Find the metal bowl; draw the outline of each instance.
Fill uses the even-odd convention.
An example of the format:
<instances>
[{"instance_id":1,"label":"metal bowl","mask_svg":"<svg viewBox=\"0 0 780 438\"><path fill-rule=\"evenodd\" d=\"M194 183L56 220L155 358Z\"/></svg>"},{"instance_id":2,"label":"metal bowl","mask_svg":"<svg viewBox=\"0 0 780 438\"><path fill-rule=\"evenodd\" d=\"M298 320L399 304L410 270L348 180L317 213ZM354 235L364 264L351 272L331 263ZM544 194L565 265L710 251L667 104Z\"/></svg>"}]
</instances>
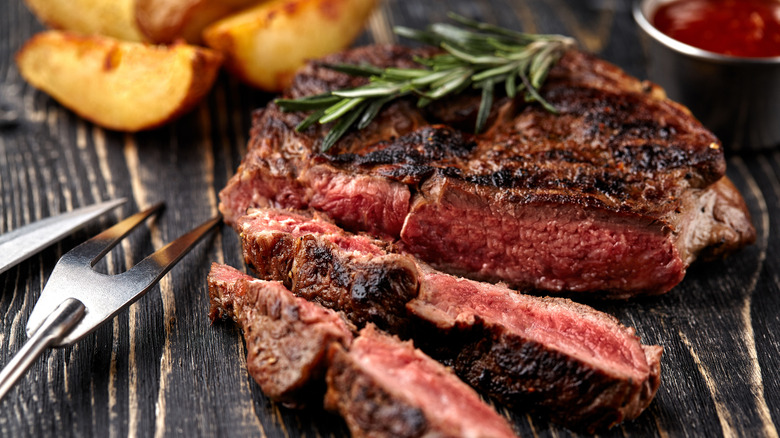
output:
<instances>
[{"instance_id":1,"label":"metal bowl","mask_svg":"<svg viewBox=\"0 0 780 438\"><path fill-rule=\"evenodd\" d=\"M634 2L633 15L640 29L648 60L649 78L664 88L670 98L687 106L698 119L718 136L726 149L731 151L768 149L780 145L780 57L762 58L748 58L723 55L700 49L678 41L662 33L651 24L651 17L660 5L675 0L642 0Z\"/></svg>"}]
</instances>

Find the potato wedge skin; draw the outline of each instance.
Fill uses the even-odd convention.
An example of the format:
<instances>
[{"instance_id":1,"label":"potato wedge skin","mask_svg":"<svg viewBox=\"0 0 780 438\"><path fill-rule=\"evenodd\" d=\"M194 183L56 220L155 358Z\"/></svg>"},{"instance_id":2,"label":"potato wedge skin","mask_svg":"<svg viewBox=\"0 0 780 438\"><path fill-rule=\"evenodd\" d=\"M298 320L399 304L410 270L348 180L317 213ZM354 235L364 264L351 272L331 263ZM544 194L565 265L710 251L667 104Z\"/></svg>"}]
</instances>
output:
<instances>
[{"instance_id":1,"label":"potato wedge skin","mask_svg":"<svg viewBox=\"0 0 780 438\"><path fill-rule=\"evenodd\" d=\"M241 9L258 3L263 0L135 0L135 16L141 32L151 41L158 43L169 43L182 39L192 43L200 43L203 29L212 23L224 17Z\"/></svg>"},{"instance_id":2,"label":"potato wedge skin","mask_svg":"<svg viewBox=\"0 0 780 438\"><path fill-rule=\"evenodd\" d=\"M28 7L41 22L52 28L88 35L102 35L117 38L122 40L139 42L146 40L136 23L134 8L134 0L24 0Z\"/></svg>"},{"instance_id":3,"label":"potato wedge skin","mask_svg":"<svg viewBox=\"0 0 780 438\"><path fill-rule=\"evenodd\" d=\"M289 85L296 71L308 60L341 50L349 46L363 29L367 20L377 4L378 0L273 0L221 20L208 27L204 32L204 39L207 45L226 54L226 67L248 84L267 91L279 92Z\"/></svg>"},{"instance_id":4,"label":"potato wedge skin","mask_svg":"<svg viewBox=\"0 0 780 438\"><path fill-rule=\"evenodd\" d=\"M194 107L212 87L221 63L221 55L208 49L191 46L181 43L166 47L120 41L100 36L83 36L57 31L47 31L35 35L17 52L16 61L21 75L33 86L47 93L60 103L82 117L108 129L130 132L154 128L166 123Z\"/></svg>"}]
</instances>

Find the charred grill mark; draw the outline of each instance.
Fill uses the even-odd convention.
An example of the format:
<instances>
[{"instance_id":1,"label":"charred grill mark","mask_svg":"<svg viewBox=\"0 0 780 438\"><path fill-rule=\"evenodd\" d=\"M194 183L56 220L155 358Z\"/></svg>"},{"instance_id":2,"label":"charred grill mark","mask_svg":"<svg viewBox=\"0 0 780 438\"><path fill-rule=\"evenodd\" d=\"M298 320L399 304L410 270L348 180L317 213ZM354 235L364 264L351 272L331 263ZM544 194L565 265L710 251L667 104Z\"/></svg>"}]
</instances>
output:
<instances>
[{"instance_id":1,"label":"charred grill mark","mask_svg":"<svg viewBox=\"0 0 780 438\"><path fill-rule=\"evenodd\" d=\"M594 192L599 192L621 200L628 198L629 191L626 182L605 172L589 181L583 181L578 183L581 188L592 187Z\"/></svg>"},{"instance_id":2,"label":"charred grill mark","mask_svg":"<svg viewBox=\"0 0 780 438\"><path fill-rule=\"evenodd\" d=\"M477 145L472 136L446 126L426 126L408 134L369 146L358 153L330 154L318 154L314 157L317 162L328 162L339 167L358 167L363 169L370 168L375 172L391 179L412 185L418 184L438 171L443 171L450 175L458 175L462 173L459 168L473 153Z\"/></svg>"},{"instance_id":3,"label":"charred grill mark","mask_svg":"<svg viewBox=\"0 0 780 438\"><path fill-rule=\"evenodd\" d=\"M613 133L610 142L619 142L631 139L654 140L665 140L675 137L679 130L673 126L666 126L660 125L654 120L635 120L637 121L627 122L617 126L618 131Z\"/></svg>"},{"instance_id":4,"label":"charred grill mark","mask_svg":"<svg viewBox=\"0 0 780 438\"><path fill-rule=\"evenodd\" d=\"M577 54L555 70L543 91L545 98L559 110L560 115L551 115L538 105L519 102L513 108L514 114L500 115L489 132L478 136L465 133L451 123L469 115L467 109L475 107L475 96L465 95L451 102L438 102L434 108L420 113L432 123L446 119L451 126L435 125L424 126L399 137L392 137L344 154L315 154L315 160L359 172L369 171L414 187L436 174L457 178L479 185L503 188L572 190L585 195L601 194L620 201L631 200L641 203L662 198L666 190L670 197L676 197L678 191L690 186L705 186L720 177L724 166L721 152L704 146L717 141L712 135L696 124L679 108L664 101L648 98L639 82L625 76L603 77L578 70L586 55ZM384 47L380 58L385 65L410 62L409 53ZM356 59L361 60L372 55L356 51ZM313 65L314 75L321 74L322 65ZM685 169L684 179L678 169Z\"/></svg>"},{"instance_id":5,"label":"charred grill mark","mask_svg":"<svg viewBox=\"0 0 780 438\"><path fill-rule=\"evenodd\" d=\"M641 172L648 174L649 179L660 173L668 173L677 170L686 170L681 175L682 179L689 181L694 185L703 185L720 175L718 160L720 152L709 147L703 151L693 151L687 148L683 144L675 143L662 144L653 142L639 145L628 145L613 148L612 155L617 164L635 173Z\"/></svg>"},{"instance_id":6,"label":"charred grill mark","mask_svg":"<svg viewBox=\"0 0 780 438\"><path fill-rule=\"evenodd\" d=\"M327 155L328 160L335 164L349 164L366 167L389 164L400 164L423 165L455 159L468 157L477 145L467 134L445 126L427 126L406 135L388 140L366 148L360 153L350 153L335 155Z\"/></svg>"},{"instance_id":7,"label":"charred grill mark","mask_svg":"<svg viewBox=\"0 0 780 438\"><path fill-rule=\"evenodd\" d=\"M636 146L627 146L613 150L613 156L616 161L624 163L629 168L635 171L658 171L689 166L695 158L682 148L675 145L662 145L655 143L649 143Z\"/></svg>"},{"instance_id":8,"label":"charred grill mark","mask_svg":"<svg viewBox=\"0 0 780 438\"><path fill-rule=\"evenodd\" d=\"M631 140L663 141L686 132L684 126L676 126L668 121L660 122L669 118L660 117L666 110L661 103L648 101L646 97L632 93L613 93L595 89L570 87L552 89L547 95L548 100L552 101L562 113L576 115L583 118L581 122L586 136L602 138L609 145L618 145Z\"/></svg>"},{"instance_id":9,"label":"charred grill mark","mask_svg":"<svg viewBox=\"0 0 780 438\"><path fill-rule=\"evenodd\" d=\"M412 104L402 101L386 107L375 121L363 131L349 134L331 150L345 153L322 154L317 151L319 140L329 126L313 126L303 133L293 132L294 127L305 114L282 113L272 104L256 115L251 148L260 144L265 173L298 182L314 164L326 164L348 173L371 174L407 185L412 194L432 178L442 176L484 187L519 190L519 199L566 195L566 202L591 204L597 198L608 210L627 211L660 217L673 211L673 204L689 188L704 188L718 180L725 172L725 161L717 140L681 107L657 96L648 96L646 86L612 66L584 53L570 52L550 74L542 93L559 111L557 115L549 113L539 105L499 99L491 110L497 114L489 130L477 136L462 130L456 119L467 116L479 98L468 94L421 111ZM412 66L417 52L399 47L383 46L358 49L329 57L322 63L313 63L302 69L289 93L294 96L324 91L325 87L340 86L353 78L325 67L325 63L369 63L381 66ZM444 119L450 125L435 125Z\"/></svg>"},{"instance_id":10,"label":"charred grill mark","mask_svg":"<svg viewBox=\"0 0 780 438\"><path fill-rule=\"evenodd\" d=\"M400 165L394 165L380 166L374 169L378 174L393 180L412 185L417 184L431 176L436 172L436 168L428 165L418 165L402 164Z\"/></svg>"},{"instance_id":11,"label":"charred grill mark","mask_svg":"<svg viewBox=\"0 0 780 438\"><path fill-rule=\"evenodd\" d=\"M623 200L629 197L632 189L624 180L605 170L593 170L577 166L571 175L564 175L559 172L548 169L532 168L533 169L519 168L513 169L503 168L492 173L477 175L469 175L461 178L466 181L478 185L502 188L527 189L560 189L575 190L581 193L592 194L603 194L615 199Z\"/></svg>"},{"instance_id":12,"label":"charred grill mark","mask_svg":"<svg viewBox=\"0 0 780 438\"><path fill-rule=\"evenodd\" d=\"M371 322L384 329L392 329L400 333L404 333L407 317L404 305L418 294L418 281L416 269L412 263L400 256L394 255L388 256L383 259L362 260L353 258L333 244L313 235L308 234L297 239L297 251L290 273L292 280L291 289L297 295L320 304L325 307L343 311L348 318L359 327ZM262 260L254 260L253 265L262 265Z\"/></svg>"},{"instance_id":13,"label":"charred grill mark","mask_svg":"<svg viewBox=\"0 0 780 438\"><path fill-rule=\"evenodd\" d=\"M480 175L472 175L466 176L465 180L472 183L480 185L485 185L499 187L517 187L519 182L523 180L522 173L518 177L509 169L502 169L490 174Z\"/></svg>"}]
</instances>

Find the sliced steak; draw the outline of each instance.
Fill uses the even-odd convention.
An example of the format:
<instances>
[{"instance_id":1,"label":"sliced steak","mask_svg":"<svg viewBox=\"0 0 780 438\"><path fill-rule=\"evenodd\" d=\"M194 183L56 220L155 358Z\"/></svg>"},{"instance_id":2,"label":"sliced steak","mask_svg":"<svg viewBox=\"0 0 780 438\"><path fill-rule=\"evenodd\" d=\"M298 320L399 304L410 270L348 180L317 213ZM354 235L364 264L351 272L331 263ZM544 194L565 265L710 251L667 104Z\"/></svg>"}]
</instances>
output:
<instances>
[{"instance_id":1,"label":"sliced steak","mask_svg":"<svg viewBox=\"0 0 780 438\"><path fill-rule=\"evenodd\" d=\"M417 270L412 260L404 256L387 252L388 244L365 236L346 234L334 224L321 219L273 209L257 209L236 222L240 233L245 259L265 279L282 281L298 296L342 312L360 328L370 321L382 328L398 333L404 332L408 327L405 305L418 293Z\"/></svg>"},{"instance_id":2,"label":"sliced steak","mask_svg":"<svg viewBox=\"0 0 780 438\"><path fill-rule=\"evenodd\" d=\"M248 152L238 170L220 194L220 209L232 225L250 207L309 208L322 211L346 228L400 241L406 249L439 269L480 280L503 281L513 287L554 292L577 292L617 298L666 292L682 280L687 268L699 255L722 256L752 242L756 235L742 198L725 177L725 160L718 140L678 104L669 101L657 86L634 79L613 65L578 51L569 51L551 71L541 92L560 112L552 115L539 105L506 98L496 98L487 131L475 136L461 129L472 126L479 96L466 94L417 110L411 101L399 101L385 108L367 129L346 135L327 153L319 153L322 137L329 127L313 126L301 134L293 130L306 114L282 113L273 102L255 114ZM346 76L314 62L300 72L287 96L296 97L359 84L366 79ZM418 51L392 46L375 46L356 49L325 58L325 63L370 63L381 66L410 66Z\"/></svg>"},{"instance_id":3,"label":"sliced steak","mask_svg":"<svg viewBox=\"0 0 780 438\"><path fill-rule=\"evenodd\" d=\"M459 376L475 388L511 406L547 412L555 421L592 433L597 429L611 427L625 420L636 418L651 402L660 384L660 370L661 346L643 346L633 330L621 325L615 318L584 305L562 298L541 298L516 293L504 287L458 278L428 269L423 269L420 295L407 306L423 322L418 340L422 348L444 363L451 366Z\"/></svg>"},{"instance_id":4,"label":"sliced steak","mask_svg":"<svg viewBox=\"0 0 780 438\"><path fill-rule=\"evenodd\" d=\"M348 255L360 246L361 263L337 264L346 278L360 278L381 271L383 264L389 272L397 268L400 259L406 259L405 266L413 266L419 283L406 283L410 290L396 294L406 300L405 309L373 307L374 312L392 313L387 317L403 323L391 326L402 329L395 334L411 335L423 350L450 366L468 383L484 393L516 407L548 412L553 419L568 426L589 431L612 426L624 420L635 418L650 404L659 386L661 346L643 346L633 330L622 325L613 317L586 306L561 298L542 298L520 294L505 287L458 278L416 264L412 256L386 253L393 247L382 242L344 232L322 217L309 217L272 209L258 209L239 220L245 254L256 254L246 259L261 273L268 270L264 265L289 266L292 273L300 258L325 253L333 260L346 260ZM337 286L329 276L311 276L305 284L306 299L324 301L311 291L324 291L329 306L336 309L352 300L353 292L349 287ZM275 246L255 243L276 235L283 226L292 239L310 244L306 252L280 251L274 256L256 249ZM357 324L364 322L353 313L348 312ZM294 281L291 288L293 293L300 294ZM365 295L381 295L368 288ZM332 242L344 242L339 247ZM291 262L283 258L296 258Z\"/></svg>"},{"instance_id":5,"label":"sliced steak","mask_svg":"<svg viewBox=\"0 0 780 438\"><path fill-rule=\"evenodd\" d=\"M259 280L246 275L231 267L214 263L208 277L211 306L210 316L212 321L218 318L232 318L243 329L247 350L247 369L266 395L271 399L292 407L299 407L311 402L316 405L324 392L324 379L328 358L327 351L332 344L348 347L353 339L350 327L334 312L295 296L280 283Z\"/></svg>"},{"instance_id":6,"label":"sliced steak","mask_svg":"<svg viewBox=\"0 0 780 438\"><path fill-rule=\"evenodd\" d=\"M382 334L369 324L356 338L348 352L340 346L334 347L332 364L327 373L328 388L325 399L326 408L340 413L345 419L353 437L468 437L499 438L516 436L507 421L481 400L477 393L457 378L451 371L413 347L412 342L401 342L397 338Z\"/></svg>"}]
</instances>

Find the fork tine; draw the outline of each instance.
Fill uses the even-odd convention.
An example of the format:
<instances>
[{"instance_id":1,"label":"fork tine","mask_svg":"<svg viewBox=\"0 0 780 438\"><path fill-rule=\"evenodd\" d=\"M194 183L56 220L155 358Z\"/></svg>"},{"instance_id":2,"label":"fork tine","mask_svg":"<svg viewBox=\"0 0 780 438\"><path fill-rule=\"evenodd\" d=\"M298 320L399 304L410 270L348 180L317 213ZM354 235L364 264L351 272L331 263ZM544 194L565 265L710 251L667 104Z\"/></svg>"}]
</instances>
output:
<instances>
[{"instance_id":1,"label":"fork tine","mask_svg":"<svg viewBox=\"0 0 780 438\"><path fill-rule=\"evenodd\" d=\"M130 269L121 275L127 279L137 282L139 289L143 286L144 290L138 294L138 298L150 287L156 283L161 278L194 246L214 227L220 222L222 218L221 214L217 214L216 216L200 225L146 257Z\"/></svg>"},{"instance_id":2,"label":"fork tine","mask_svg":"<svg viewBox=\"0 0 780 438\"><path fill-rule=\"evenodd\" d=\"M85 263L92 256L92 265L104 255L133 229L152 214L160 210L163 204L158 204L121 222L75 248L62 257L55 267L28 319L27 332L30 339L0 373L0 400L47 347L71 344L91 332L142 296L221 220L220 214L192 230L145 258L125 273L113 276L98 273Z\"/></svg>"},{"instance_id":3,"label":"fork tine","mask_svg":"<svg viewBox=\"0 0 780 438\"><path fill-rule=\"evenodd\" d=\"M136 227L142 223L149 217L164 208L164 203L158 203L125 219L88 240L84 242L72 250L66 255L70 257L79 258L89 261L90 266L93 266L119 242L126 236Z\"/></svg>"},{"instance_id":4,"label":"fork tine","mask_svg":"<svg viewBox=\"0 0 780 438\"><path fill-rule=\"evenodd\" d=\"M73 250L62 257L55 268L46 285L28 320L27 329L28 335L36 330L48 314L66 298L74 298L82 302L88 310L83 319L73 327L71 331L52 345L58 346L72 344L95 329L148 292L178 261L214 227L221 221L221 215L217 216L180 237L144 259L125 272L115 275L108 275L97 272L89 266L88 262L94 254L70 257ZM121 239L122 231L107 235L106 239ZM106 245L100 244L101 248Z\"/></svg>"}]
</instances>

